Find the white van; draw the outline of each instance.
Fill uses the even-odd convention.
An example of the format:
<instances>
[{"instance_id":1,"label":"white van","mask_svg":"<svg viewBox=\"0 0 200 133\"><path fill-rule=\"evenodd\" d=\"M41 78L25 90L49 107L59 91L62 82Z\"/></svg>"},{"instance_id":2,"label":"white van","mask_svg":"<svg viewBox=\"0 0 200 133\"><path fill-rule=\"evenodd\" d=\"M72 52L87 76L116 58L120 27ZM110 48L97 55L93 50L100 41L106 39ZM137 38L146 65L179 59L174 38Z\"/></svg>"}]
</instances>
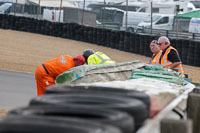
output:
<instances>
[{"instance_id":1,"label":"white van","mask_svg":"<svg viewBox=\"0 0 200 133\"><path fill-rule=\"evenodd\" d=\"M11 12L12 3L5 3L1 5L0 8L0 14L7 14Z\"/></svg>"},{"instance_id":2,"label":"white van","mask_svg":"<svg viewBox=\"0 0 200 133\"><path fill-rule=\"evenodd\" d=\"M150 18L150 14L149 13L137 12L127 12L128 13L127 16L127 31L134 32L135 32L138 24L143 21L149 18ZM125 11L124 14L121 28L119 29L122 30L126 30L126 13Z\"/></svg>"},{"instance_id":3,"label":"white van","mask_svg":"<svg viewBox=\"0 0 200 133\"><path fill-rule=\"evenodd\" d=\"M126 30L126 11L116 8L113 8L107 7L105 9L105 15L104 13L105 18L104 19L106 20L102 21L101 22L102 25L103 23L106 28L114 28L120 30ZM130 31L134 32L137 27L138 24L149 17L150 17L150 14L147 13L137 12L128 11L127 18L127 30Z\"/></svg>"},{"instance_id":4,"label":"white van","mask_svg":"<svg viewBox=\"0 0 200 133\"><path fill-rule=\"evenodd\" d=\"M200 18L192 18L190 21L189 26L189 30L188 31L192 33L200 33Z\"/></svg>"},{"instance_id":5,"label":"white van","mask_svg":"<svg viewBox=\"0 0 200 133\"><path fill-rule=\"evenodd\" d=\"M163 14L155 14L154 16L153 14L152 21L152 28L155 29L162 29L169 30L173 30L175 18L175 15ZM146 28L146 29L150 28L151 24L151 18L149 18L147 19L142 22L138 24L136 31L138 32Z\"/></svg>"}]
</instances>

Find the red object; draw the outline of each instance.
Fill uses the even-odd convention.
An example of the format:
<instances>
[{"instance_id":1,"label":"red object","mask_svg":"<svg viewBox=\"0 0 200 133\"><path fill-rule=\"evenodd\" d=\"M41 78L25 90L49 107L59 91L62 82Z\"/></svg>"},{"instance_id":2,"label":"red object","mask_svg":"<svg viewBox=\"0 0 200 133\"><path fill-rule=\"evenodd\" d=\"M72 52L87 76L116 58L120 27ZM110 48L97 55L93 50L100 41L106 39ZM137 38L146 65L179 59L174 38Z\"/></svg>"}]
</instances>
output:
<instances>
[{"instance_id":1,"label":"red object","mask_svg":"<svg viewBox=\"0 0 200 133\"><path fill-rule=\"evenodd\" d=\"M150 113L150 118L152 118L156 116L162 109L162 108L159 103L158 99L154 97L152 97L150 98L151 102Z\"/></svg>"},{"instance_id":2,"label":"red object","mask_svg":"<svg viewBox=\"0 0 200 133\"><path fill-rule=\"evenodd\" d=\"M52 10L52 19L54 22L55 18L55 14Z\"/></svg>"},{"instance_id":3,"label":"red object","mask_svg":"<svg viewBox=\"0 0 200 133\"><path fill-rule=\"evenodd\" d=\"M81 65L85 64L85 58L84 57L79 55L79 56L74 57L73 59L79 62L80 66Z\"/></svg>"}]
</instances>

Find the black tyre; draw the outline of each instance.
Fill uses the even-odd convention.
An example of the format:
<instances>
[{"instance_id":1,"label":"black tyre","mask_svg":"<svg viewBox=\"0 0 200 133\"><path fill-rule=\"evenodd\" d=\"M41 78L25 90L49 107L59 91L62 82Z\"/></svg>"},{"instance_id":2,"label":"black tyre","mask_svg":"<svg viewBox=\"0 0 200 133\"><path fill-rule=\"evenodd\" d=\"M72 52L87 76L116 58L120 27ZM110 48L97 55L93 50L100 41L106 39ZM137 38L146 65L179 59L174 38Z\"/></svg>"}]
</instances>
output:
<instances>
[{"instance_id":1,"label":"black tyre","mask_svg":"<svg viewBox=\"0 0 200 133\"><path fill-rule=\"evenodd\" d=\"M116 127L111 126L93 122L88 121L79 119L64 119L60 117L49 117L29 116L23 116L11 115L9 116L8 116L4 119L0 121L0 133L67 133L96 133L94 132L103 133L121 133L121 131Z\"/></svg>"},{"instance_id":2,"label":"black tyre","mask_svg":"<svg viewBox=\"0 0 200 133\"><path fill-rule=\"evenodd\" d=\"M83 107L94 108L98 108L107 109L105 108L111 109L115 109L119 110L124 111L132 115L135 120L135 129L138 129L148 117L148 113L147 109L145 105L142 101L136 99L123 97L118 95L102 94L97 93L93 92L95 93L84 93L80 94L76 93L72 94L67 93L62 95L45 95L32 99L30 103L30 106L35 105L48 105L67 106Z\"/></svg>"},{"instance_id":3,"label":"black tyre","mask_svg":"<svg viewBox=\"0 0 200 133\"><path fill-rule=\"evenodd\" d=\"M61 106L54 108L56 107L48 106L31 106L33 107L20 108L13 110L8 113L8 115L22 115L27 116L25 115L38 116L44 116L42 117L53 116L57 117L59 116L63 118L78 118L92 121L99 122L105 124L112 125L120 128L123 132L124 133L132 133L134 130L134 121L132 117L128 114L124 112L116 110L106 109L98 109L83 107L82 108L78 107L69 107L71 106L65 107L61 107Z\"/></svg>"},{"instance_id":4,"label":"black tyre","mask_svg":"<svg viewBox=\"0 0 200 133\"><path fill-rule=\"evenodd\" d=\"M150 97L146 94L145 93L133 90L122 89L118 88L105 87L93 86L68 86L64 85L66 86L55 86L47 88L47 91L46 89L45 94L55 94L72 93L78 93L76 92L83 93L95 93L106 94L104 93L111 95L118 95L122 96L129 97L141 100L146 105L148 113L149 116L150 112Z\"/></svg>"}]
</instances>

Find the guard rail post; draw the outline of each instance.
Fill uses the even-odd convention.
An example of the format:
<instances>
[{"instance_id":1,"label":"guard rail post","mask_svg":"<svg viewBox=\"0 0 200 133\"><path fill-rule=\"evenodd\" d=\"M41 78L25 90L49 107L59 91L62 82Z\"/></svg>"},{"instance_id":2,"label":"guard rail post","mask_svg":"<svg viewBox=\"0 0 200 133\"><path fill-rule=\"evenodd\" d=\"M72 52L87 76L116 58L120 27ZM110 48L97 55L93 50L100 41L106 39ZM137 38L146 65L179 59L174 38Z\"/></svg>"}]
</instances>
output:
<instances>
[{"instance_id":1,"label":"guard rail post","mask_svg":"<svg viewBox=\"0 0 200 133\"><path fill-rule=\"evenodd\" d=\"M167 119L163 119L161 122L161 126L160 124L161 128L159 129L161 129L161 133L192 133L192 121L190 120L183 120Z\"/></svg>"},{"instance_id":2,"label":"guard rail post","mask_svg":"<svg viewBox=\"0 0 200 133\"><path fill-rule=\"evenodd\" d=\"M193 133L200 133L200 125L199 127L200 123L200 89L195 88L193 91L193 92L190 93L188 97L187 104L187 116L189 120L190 118L193 122Z\"/></svg>"}]
</instances>

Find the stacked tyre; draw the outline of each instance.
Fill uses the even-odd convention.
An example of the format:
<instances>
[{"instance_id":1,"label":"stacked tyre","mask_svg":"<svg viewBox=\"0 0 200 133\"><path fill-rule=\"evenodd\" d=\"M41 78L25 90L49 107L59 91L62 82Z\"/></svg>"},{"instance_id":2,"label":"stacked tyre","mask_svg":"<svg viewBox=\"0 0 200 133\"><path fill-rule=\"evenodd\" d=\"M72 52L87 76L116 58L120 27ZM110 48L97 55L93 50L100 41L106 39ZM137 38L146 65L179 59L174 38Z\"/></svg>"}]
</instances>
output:
<instances>
[{"instance_id":1,"label":"stacked tyre","mask_svg":"<svg viewBox=\"0 0 200 133\"><path fill-rule=\"evenodd\" d=\"M125 31L120 31L120 38L118 48L120 50L124 50L124 43L125 35Z\"/></svg>"},{"instance_id":2,"label":"stacked tyre","mask_svg":"<svg viewBox=\"0 0 200 133\"><path fill-rule=\"evenodd\" d=\"M139 54L140 52L140 36L141 35L137 34L135 36L135 46L134 53Z\"/></svg>"},{"instance_id":3,"label":"stacked tyre","mask_svg":"<svg viewBox=\"0 0 200 133\"><path fill-rule=\"evenodd\" d=\"M88 36L88 41L89 43L93 43L93 27L89 27Z\"/></svg>"},{"instance_id":4,"label":"stacked tyre","mask_svg":"<svg viewBox=\"0 0 200 133\"><path fill-rule=\"evenodd\" d=\"M190 65L195 66L195 47L196 41L191 41L190 45L189 46L189 52L187 58L187 64Z\"/></svg>"},{"instance_id":5,"label":"stacked tyre","mask_svg":"<svg viewBox=\"0 0 200 133\"><path fill-rule=\"evenodd\" d=\"M140 43L139 48L139 53L140 55L144 55L145 47L144 48L145 44L145 36L147 35L140 34L139 37L140 42L139 45Z\"/></svg>"},{"instance_id":6,"label":"stacked tyre","mask_svg":"<svg viewBox=\"0 0 200 133\"><path fill-rule=\"evenodd\" d=\"M80 107L84 107L88 106L91 108L117 109L131 114L135 120L135 129L137 129L141 126L145 119L149 118L150 106L150 100L149 96L141 92L130 90L121 89L105 87L87 86L88 87L80 86L76 86L72 87L68 86L63 86L59 87L55 87L49 88L44 96L46 99L49 95L50 100L55 98L50 98L52 95L56 97L60 97L62 102L58 102L62 106L67 106L71 105ZM39 99L36 98L31 101L30 104L31 105L45 104L52 105L59 105L53 101L49 103L45 103ZM64 100L69 99L66 101L62 101L62 96ZM37 97L40 98L42 97Z\"/></svg>"},{"instance_id":7,"label":"stacked tyre","mask_svg":"<svg viewBox=\"0 0 200 133\"><path fill-rule=\"evenodd\" d=\"M108 29L106 31L106 35L105 33L106 37L106 47L111 47L111 36L112 30Z\"/></svg>"},{"instance_id":8,"label":"stacked tyre","mask_svg":"<svg viewBox=\"0 0 200 133\"><path fill-rule=\"evenodd\" d=\"M8 114L4 119L0 121L0 133L11 132L13 133L22 132L34 133L39 132L56 132L60 133L65 132L71 133L78 132L91 133L95 132L99 129L99 133L132 133L136 131L144 122L148 117L149 119L150 101L149 96L141 92L129 90L113 88L106 87L88 86L53 86L55 87L48 88L46 92L43 96L37 97L32 99L28 107L24 107L11 110Z\"/></svg>"},{"instance_id":9,"label":"stacked tyre","mask_svg":"<svg viewBox=\"0 0 200 133\"><path fill-rule=\"evenodd\" d=\"M102 30L103 29L99 28L97 30L97 43L98 45L102 45Z\"/></svg>"},{"instance_id":10,"label":"stacked tyre","mask_svg":"<svg viewBox=\"0 0 200 133\"><path fill-rule=\"evenodd\" d=\"M97 28L94 28L93 31L93 44L97 44Z\"/></svg>"},{"instance_id":11,"label":"stacked tyre","mask_svg":"<svg viewBox=\"0 0 200 133\"><path fill-rule=\"evenodd\" d=\"M150 56L152 55L149 47L152 40L151 41L151 36L147 35L145 37L144 50L144 55L148 57L152 57Z\"/></svg>"},{"instance_id":12,"label":"stacked tyre","mask_svg":"<svg viewBox=\"0 0 200 133\"><path fill-rule=\"evenodd\" d=\"M124 51L130 52L130 37L131 33L130 32L126 32L125 34L124 45L124 49L123 47Z\"/></svg>"},{"instance_id":13,"label":"stacked tyre","mask_svg":"<svg viewBox=\"0 0 200 133\"><path fill-rule=\"evenodd\" d=\"M183 40L181 39L177 39L176 42L176 48L178 52L181 59L182 60L183 59L182 56L182 48Z\"/></svg>"},{"instance_id":14,"label":"stacked tyre","mask_svg":"<svg viewBox=\"0 0 200 133\"><path fill-rule=\"evenodd\" d=\"M200 43L198 42L196 42L195 47L195 52L194 50L195 54L194 59L195 64L193 65L197 66L200 66Z\"/></svg>"},{"instance_id":15,"label":"stacked tyre","mask_svg":"<svg viewBox=\"0 0 200 133\"><path fill-rule=\"evenodd\" d=\"M135 46L135 33L131 33L130 36L130 52L134 53L135 51L134 52Z\"/></svg>"},{"instance_id":16,"label":"stacked tyre","mask_svg":"<svg viewBox=\"0 0 200 133\"><path fill-rule=\"evenodd\" d=\"M183 64L187 64L187 59L189 46L190 44L190 40L184 40L182 46L182 62Z\"/></svg>"},{"instance_id":17,"label":"stacked tyre","mask_svg":"<svg viewBox=\"0 0 200 133\"><path fill-rule=\"evenodd\" d=\"M121 133L120 129L116 127L95 122L88 121L79 119L74 119L58 117L47 116L45 117L37 115L38 116L30 115L19 115L9 114L7 117L0 121L0 133L67 133L92 133L96 132L101 133Z\"/></svg>"}]
</instances>

